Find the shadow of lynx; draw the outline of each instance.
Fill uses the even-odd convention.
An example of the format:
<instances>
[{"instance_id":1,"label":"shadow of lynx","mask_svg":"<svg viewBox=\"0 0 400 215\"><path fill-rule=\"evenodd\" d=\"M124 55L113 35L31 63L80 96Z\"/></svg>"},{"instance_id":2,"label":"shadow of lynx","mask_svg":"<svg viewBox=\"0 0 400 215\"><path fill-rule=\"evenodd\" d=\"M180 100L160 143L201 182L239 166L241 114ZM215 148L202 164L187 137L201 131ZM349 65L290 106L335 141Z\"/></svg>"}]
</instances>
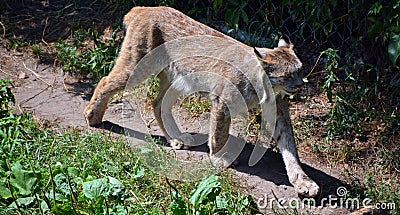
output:
<instances>
[{"instance_id":1,"label":"shadow of lynx","mask_svg":"<svg viewBox=\"0 0 400 215\"><path fill-rule=\"evenodd\" d=\"M273 182L277 186L283 185L292 186L289 181L282 158L280 154L271 150L268 150L257 164L253 166L249 166L248 163L251 153L255 147L250 144L246 144L244 148L232 167L237 171L251 175L255 175L267 181ZM302 164L303 169L309 177L315 181L321 188L321 192L315 199L318 204L322 198L328 198L329 195L336 195L337 188L341 186L347 186L342 181L325 173L306 164ZM103 121L103 123L97 127L119 134L126 134L126 132L138 139L145 141L147 140L145 133L133 130L119 125L109 121ZM208 153L209 150L207 144L203 144L203 145L192 147L188 150L193 151ZM168 147L165 137L157 135L152 135L150 137L161 140L163 146ZM230 138L237 138L231 135ZM269 193L269 189L264 192ZM303 196L299 196L300 198L304 198Z\"/></svg>"}]
</instances>

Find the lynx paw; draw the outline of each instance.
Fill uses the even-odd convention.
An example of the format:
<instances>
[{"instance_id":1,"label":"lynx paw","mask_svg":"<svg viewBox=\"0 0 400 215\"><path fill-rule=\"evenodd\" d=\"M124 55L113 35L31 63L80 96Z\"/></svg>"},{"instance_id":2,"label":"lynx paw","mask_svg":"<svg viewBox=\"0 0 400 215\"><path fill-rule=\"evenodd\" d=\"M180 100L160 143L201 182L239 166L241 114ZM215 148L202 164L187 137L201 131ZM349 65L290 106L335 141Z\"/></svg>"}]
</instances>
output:
<instances>
[{"instance_id":1,"label":"lynx paw","mask_svg":"<svg viewBox=\"0 0 400 215\"><path fill-rule=\"evenodd\" d=\"M90 110L87 108L86 107L83 113L84 116L87 124L89 126L94 126L100 124L101 124L102 120L102 118L94 114L93 114L92 110Z\"/></svg>"},{"instance_id":2,"label":"lynx paw","mask_svg":"<svg viewBox=\"0 0 400 215\"><path fill-rule=\"evenodd\" d=\"M238 163L238 161L237 160L233 160L228 158L224 158L213 156L211 156L211 160L214 166L216 167L225 169L226 168L237 165Z\"/></svg>"},{"instance_id":3,"label":"lynx paw","mask_svg":"<svg viewBox=\"0 0 400 215\"><path fill-rule=\"evenodd\" d=\"M170 143L173 149L186 149L190 148L191 144L192 146L194 142L193 136L187 133L183 133L181 136L176 139L172 139L171 138Z\"/></svg>"},{"instance_id":4,"label":"lynx paw","mask_svg":"<svg viewBox=\"0 0 400 215\"><path fill-rule=\"evenodd\" d=\"M301 175L299 174L295 180L296 181L291 182L295 189L297 193L298 193L307 197L314 197L318 194L320 189L318 185L306 175Z\"/></svg>"}]
</instances>

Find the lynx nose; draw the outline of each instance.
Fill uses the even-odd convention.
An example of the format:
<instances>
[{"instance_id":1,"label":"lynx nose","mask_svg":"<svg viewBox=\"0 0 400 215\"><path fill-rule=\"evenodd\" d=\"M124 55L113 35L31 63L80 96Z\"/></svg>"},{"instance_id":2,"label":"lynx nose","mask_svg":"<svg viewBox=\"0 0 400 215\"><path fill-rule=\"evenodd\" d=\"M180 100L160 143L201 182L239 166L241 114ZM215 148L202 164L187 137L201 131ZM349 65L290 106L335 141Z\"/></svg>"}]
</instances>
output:
<instances>
[{"instance_id":1,"label":"lynx nose","mask_svg":"<svg viewBox=\"0 0 400 215\"><path fill-rule=\"evenodd\" d=\"M302 78L299 77L296 79L296 83L295 83L298 88L302 87L305 83L304 82L302 79Z\"/></svg>"},{"instance_id":2,"label":"lynx nose","mask_svg":"<svg viewBox=\"0 0 400 215\"><path fill-rule=\"evenodd\" d=\"M297 74L296 73L293 77L293 79L292 79L296 88L299 88L303 86L304 84L304 82L302 78Z\"/></svg>"}]
</instances>

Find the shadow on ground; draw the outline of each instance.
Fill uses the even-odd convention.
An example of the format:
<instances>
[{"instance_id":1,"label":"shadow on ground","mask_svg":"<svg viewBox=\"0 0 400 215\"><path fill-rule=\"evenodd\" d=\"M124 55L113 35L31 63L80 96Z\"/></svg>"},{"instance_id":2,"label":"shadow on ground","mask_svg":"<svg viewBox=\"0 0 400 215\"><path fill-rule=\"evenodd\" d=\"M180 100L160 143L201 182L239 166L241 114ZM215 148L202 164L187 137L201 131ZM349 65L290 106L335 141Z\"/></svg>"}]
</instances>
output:
<instances>
[{"instance_id":1,"label":"shadow on ground","mask_svg":"<svg viewBox=\"0 0 400 215\"><path fill-rule=\"evenodd\" d=\"M97 31L102 32L109 27L118 25L121 21L123 16L130 8L117 7L118 5L110 2L102 1L74 1L56 0L48 1L8 0L6 1L0 1L0 21L4 24L7 38L16 38L25 42L55 42L60 39L66 39L75 29L87 29L92 28Z\"/></svg>"},{"instance_id":2,"label":"shadow on ground","mask_svg":"<svg viewBox=\"0 0 400 215\"><path fill-rule=\"evenodd\" d=\"M238 171L250 175L255 175L267 181L273 182L277 186L283 185L288 186L292 186L289 181L287 175L283 161L280 154L270 150L268 150L257 164L253 166L249 166L248 163L250 156L254 148L254 146L250 144L246 144L240 155L235 162L233 168ZM306 164L302 164L303 169L309 177L315 181L321 187L321 192L315 199L317 203L322 201L320 199L326 198L330 195L335 195L339 186L346 186L342 181ZM119 134L124 134L129 133L129 135L141 140L146 141L147 134L124 127L109 121L104 121L102 124L97 126L98 127ZM208 146L204 144L200 146L192 147L189 151L208 152ZM164 145L166 141L165 137L157 135L152 135L152 138L160 139ZM299 196L300 198L304 198L303 196Z\"/></svg>"}]
</instances>

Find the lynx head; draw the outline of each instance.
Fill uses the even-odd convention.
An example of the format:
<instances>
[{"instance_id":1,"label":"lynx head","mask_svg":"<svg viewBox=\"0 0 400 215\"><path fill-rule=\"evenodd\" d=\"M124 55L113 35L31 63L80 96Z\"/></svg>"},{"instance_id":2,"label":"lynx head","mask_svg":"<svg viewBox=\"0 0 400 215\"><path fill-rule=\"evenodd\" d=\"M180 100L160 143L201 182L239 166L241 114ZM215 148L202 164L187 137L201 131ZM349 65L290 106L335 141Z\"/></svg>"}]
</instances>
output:
<instances>
[{"instance_id":1,"label":"lynx head","mask_svg":"<svg viewBox=\"0 0 400 215\"><path fill-rule=\"evenodd\" d=\"M255 53L259 59L274 89L275 93L279 93L283 96L287 94L291 95L298 91L303 84L304 84L302 78L298 75L299 70L302 66L302 64L294 52L293 47L289 39L279 39L278 47L273 49L263 48L254 48Z\"/></svg>"}]
</instances>

